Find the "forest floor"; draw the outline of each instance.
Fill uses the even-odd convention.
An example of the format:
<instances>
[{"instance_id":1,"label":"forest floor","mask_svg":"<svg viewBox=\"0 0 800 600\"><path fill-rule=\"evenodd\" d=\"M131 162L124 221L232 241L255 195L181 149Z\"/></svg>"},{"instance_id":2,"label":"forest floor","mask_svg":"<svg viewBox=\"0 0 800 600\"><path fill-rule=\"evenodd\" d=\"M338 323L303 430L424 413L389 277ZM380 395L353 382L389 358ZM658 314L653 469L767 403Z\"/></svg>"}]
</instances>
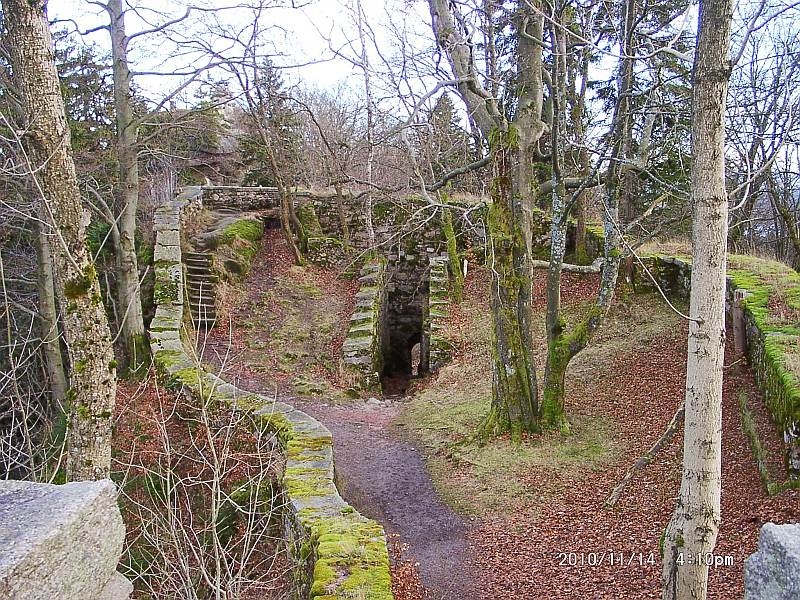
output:
<instances>
[{"instance_id":1,"label":"forest floor","mask_svg":"<svg viewBox=\"0 0 800 600\"><path fill-rule=\"evenodd\" d=\"M475 548L480 598L573 598L619 599L661 598L659 540L670 515L680 484L682 436L678 433L649 466L631 481L612 510L602 504L627 470L662 434L684 396L687 324L654 295L632 295L622 287L609 318L592 345L574 359L569 368L566 406L572 428L568 437L555 433L534 437L517 447L503 438L481 447L469 437L488 410L490 395L487 274L476 267L467 285L464 302L451 311L449 334L457 349L454 359L416 393L399 423L425 452L435 486L453 507L476 518L477 525L470 530L471 545ZM722 523L715 556L732 558L732 564L711 569L709 598L729 599L743 596L743 561L756 549L758 532L763 522L800 522L800 491L790 491L771 498L766 494L741 423L738 398L745 393L756 424L773 457L779 456L780 440L765 411L764 404L745 361L732 358L732 344L728 345L724 378ZM565 274L562 293L568 321L575 322L594 300L598 278ZM545 271L540 271L534 283L535 313L543 318ZM544 362L543 329L536 333L539 366Z\"/></svg>"},{"instance_id":2,"label":"forest floor","mask_svg":"<svg viewBox=\"0 0 800 600\"><path fill-rule=\"evenodd\" d=\"M360 511L382 523L390 536L396 599L591 598L660 598L659 538L668 519L680 482L680 434L627 487L614 509L604 509L601 504L632 463L660 436L684 395L686 326L655 296L620 293L608 322L591 346L572 361L568 374L567 409L571 424L571 435L544 434L517 446L502 438L481 446L471 436L488 409L490 397L488 281L484 270L472 267L463 304L452 308L448 333L456 348L453 360L436 375L413 381L405 402L347 399L336 367L358 283L318 267L295 267L278 231L268 230L244 287L228 299L230 319L200 341L205 362L242 387L275 396L315 416L333 431L338 484L344 497ZM711 570L710 598L741 597L743 560L755 550L759 527L765 522L800 521L800 491L788 492L774 498L766 497L739 416L739 395L746 394L757 425L770 446L779 444L745 363L728 359L725 374L723 452L723 521L716 555L733 557L733 565ZM563 293L565 313L574 320L589 307L597 288L597 277L565 275ZM537 323L544 320L544 272L535 281ZM543 343L537 349L542 366Z\"/></svg>"}]
</instances>

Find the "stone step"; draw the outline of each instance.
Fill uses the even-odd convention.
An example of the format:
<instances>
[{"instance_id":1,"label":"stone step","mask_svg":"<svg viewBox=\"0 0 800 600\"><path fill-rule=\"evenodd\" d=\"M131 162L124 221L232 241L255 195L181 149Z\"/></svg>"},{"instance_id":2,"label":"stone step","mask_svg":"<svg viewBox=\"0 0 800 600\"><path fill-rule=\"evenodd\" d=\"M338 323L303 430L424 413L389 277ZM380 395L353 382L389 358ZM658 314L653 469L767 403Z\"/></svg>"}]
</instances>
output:
<instances>
[{"instance_id":1,"label":"stone step","mask_svg":"<svg viewBox=\"0 0 800 600\"><path fill-rule=\"evenodd\" d=\"M192 275L209 275L212 273L210 265L199 265L187 264L186 267L187 274Z\"/></svg>"},{"instance_id":2,"label":"stone step","mask_svg":"<svg viewBox=\"0 0 800 600\"><path fill-rule=\"evenodd\" d=\"M208 285L217 283L219 279L217 275L210 274L190 273L187 279L190 283L198 282L198 283L202 282Z\"/></svg>"},{"instance_id":3,"label":"stone step","mask_svg":"<svg viewBox=\"0 0 800 600\"><path fill-rule=\"evenodd\" d=\"M216 321L216 313L209 313L203 312L201 313L192 313L192 320L196 322L205 322Z\"/></svg>"},{"instance_id":4,"label":"stone step","mask_svg":"<svg viewBox=\"0 0 800 600\"><path fill-rule=\"evenodd\" d=\"M191 320L196 323L209 322L216 321L217 317L215 313L191 313Z\"/></svg>"},{"instance_id":5,"label":"stone step","mask_svg":"<svg viewBox=\"0 0 800 600\"><path fill-rule=\"evenodd\" d=\"M216 321L216 314L207 313L201 314L192 314L192 320L196 323L206 323Z\"/></svg>"},{"instance_id":6,"label":"stone step","mask_svg":"<svg viewBox=\"0 0 800 600\"><path fill-rule=\"evenodd\" d=\"M210 261L203 261L195 259L189 259L184 261L186 265L187 269L210 269L212 265Z\"/></svg>"},{"instance_id":7,"label":"stone step","mask_svg":"<svg viewBox=\"0 0 800 600\"><path fill-rule=\"evenodd\" d=\"M194 257L190 256L184 256L184 262L188 264L197 265L210 265L212 261L211 254L207 255L203 255Z\"/></svg>"},{"instance_id":8,"label":"stone step","mask_svg":"<svg viewBox=\"0 0 800 600\"><path fill-rule=\"evenodd\" d=\"M213 300L207 301L209 299L205 299L201 302L196 300L190 300L190 309L194 311L200 310L209 311L216 311L216 306Z\"/></svg>"},{"instance_id":9,"label":"stone step","mask_svg":"<svg viewBox=\"0 0 800 600\"><path fill-rule=\"evenodd\" d=\"M210 259L210 254L206 252L184 252L184 257L188 259Z\"/></svg>"},{"instance_id":10,"label":"stone step","mask_svg":"<svg viewBox=\"0 0 800 600\"><path fill-rule=\"evenodd\" d=\"M216 276L212 275L204 274L198 275L194 274L190 274L186 279L187 283L192 284L205 286L207 288L211 288L215 286L218 280Z\"/></svg>"},{"instance_id":11,"label":"stone step","mask_svg":"<svg viewBox=\"0 0 800 600\"><path fill-rule=\"evenodd\" d=\"M199 307L206 309L215 309L215 304L213 300L214 299L205 298L201 299L190 299L189 306L190 304L190 308L195 309Z\"/></svg>"}]
</instances>

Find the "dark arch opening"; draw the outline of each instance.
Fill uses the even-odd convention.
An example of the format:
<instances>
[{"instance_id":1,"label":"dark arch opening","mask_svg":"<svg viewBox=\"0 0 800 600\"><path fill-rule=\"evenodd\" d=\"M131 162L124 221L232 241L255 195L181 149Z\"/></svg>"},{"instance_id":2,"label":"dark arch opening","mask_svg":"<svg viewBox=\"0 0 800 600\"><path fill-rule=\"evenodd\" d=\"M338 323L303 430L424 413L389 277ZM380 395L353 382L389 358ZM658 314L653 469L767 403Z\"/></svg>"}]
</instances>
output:
<instances>
[{"instance_id":1,"label":"dark arch opening","mask_svg":"<svg viewBox=\"0 0 800 600\"><path fill-rule=\"evenodd\" d=\"M428 360L425 354L427 347L424 339L423 324L428 302L428 284L426 280L410 282L411 278L400 283L396 281L389 284L387 291L387 302L385 320L383 324L383 369L381 375L384 396L400 396L404 395L412 378L424 375L427 371Z\"/></svg>"},{"instance_id":2,"label":"dark arch opening","mask_svg":"<svg viewBox=\"0 0 800 600\"><path fill-rule=\"evenodd\" d=\"M262 220L263 220L264 230L274 229L281 229L281 224L279 216L275 215L276 216L264 216Z\"/></svg>"}]
</instances>

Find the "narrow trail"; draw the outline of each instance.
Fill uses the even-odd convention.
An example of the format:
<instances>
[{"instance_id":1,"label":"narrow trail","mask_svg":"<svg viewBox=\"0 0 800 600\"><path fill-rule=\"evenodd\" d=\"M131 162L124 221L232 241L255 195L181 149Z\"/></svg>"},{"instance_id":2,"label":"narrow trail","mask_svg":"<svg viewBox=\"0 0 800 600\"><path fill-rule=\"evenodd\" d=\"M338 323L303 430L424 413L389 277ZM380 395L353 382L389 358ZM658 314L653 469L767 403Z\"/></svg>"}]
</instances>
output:
<instances>
[{"instance_id":1,"label":"narrow trail","mask_svg":"<svg viewBox=\"0 0 800 600\"><path fill-rule=\"evenodd\" d=\"M337 361L353 301L352 297L340 299L338 327L326 349L330 356L312 355L306 362L281 372L280 344L284 341L277 334L288 313L280 307L274 293L288 276L299 276L280 232L267 230L244 287L246 293L229 308L229 321L222 321L201 340L204 362L223 372L223 377L246 389L269 394L310 414L326 425L333 434L337 484L343 497L363 514L380 522L389 534L394 573L411 573L414 596L432 600L478 600L477 589L468 541L471 527L442 501L431 483L422 454L401 435L394 423L403 408L396 400L348 400L336 392L336 375L320 366ZM328 303L333 294L346 295L349 291L328 281L333 274L308 266L302 271L303 287L313 289L318 283ZM305 372L312 373L319 379L316 385L331 390L331 394L299 394L291 381ZM305 306L300 309L303 321L313 323L313 311Z\"/></svg>"},{"instance_id":2,"label":"narrow trail","mask_svg":"<svg viewBox=\"0 0 800 600\"><path fill-rule=\"evenodd\" d=\"M338 486L343 496L361 512L383 524L388 534L396 536L401 545L408 545L401 558L418 564L416 569L430 599L443 600L457 598L465 600L477 599L467 540L469 525L440 499L432 484L422 456L416 448L398 435L392 426L401 409L397 403L361 404L350 406L330 406L311 401L296 401L295 405L325 423L333 434Z\"/></svg>"}]
</instances>

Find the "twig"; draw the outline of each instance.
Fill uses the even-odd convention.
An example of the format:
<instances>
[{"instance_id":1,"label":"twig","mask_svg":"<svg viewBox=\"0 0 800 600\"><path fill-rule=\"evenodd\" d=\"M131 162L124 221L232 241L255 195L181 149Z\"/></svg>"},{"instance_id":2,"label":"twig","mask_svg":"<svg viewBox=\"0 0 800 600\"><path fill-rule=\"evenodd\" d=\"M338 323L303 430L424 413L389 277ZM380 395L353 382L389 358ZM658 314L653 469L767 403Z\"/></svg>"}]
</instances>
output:
<instances>
[{"instance_id":1,"label":"twig","mask_svg":"<svg viewBox=\"0 0 800 600\"><path fill-rule=\"evenodd\" d=\"M604 503L604 507L609 508L613 507L619 499L621 493L634 476L652 462L655 456L671 439L677 431L684 419L685 407L684 401L680 405L665 431L652 447L630 467L621 481L613 490Z\"/></svg>"}]
</instances>

